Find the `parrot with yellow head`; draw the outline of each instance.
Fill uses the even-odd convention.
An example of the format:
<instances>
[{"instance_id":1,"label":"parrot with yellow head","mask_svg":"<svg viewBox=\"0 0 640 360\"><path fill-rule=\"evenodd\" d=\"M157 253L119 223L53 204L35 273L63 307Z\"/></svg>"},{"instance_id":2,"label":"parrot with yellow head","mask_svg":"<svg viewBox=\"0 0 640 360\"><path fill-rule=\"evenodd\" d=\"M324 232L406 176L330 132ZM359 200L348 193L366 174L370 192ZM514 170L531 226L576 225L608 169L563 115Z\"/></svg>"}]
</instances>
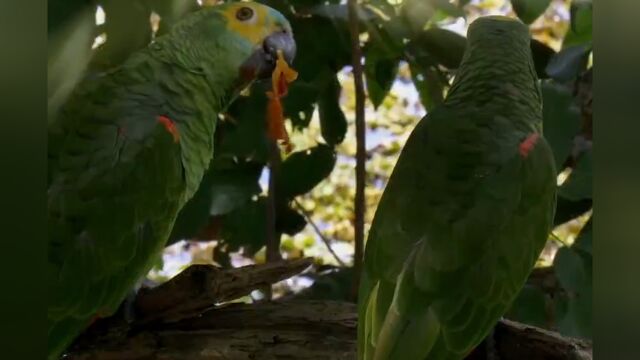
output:
<instances>
[{"instance_id":1,"label":"parrot with yellow head","mask_svg":"<svg viewBox=\"0 0 640 360\"><path fill-rule=\"evenodd\" d=\"M145 48L135 53L119 67L82 80L56 115L48 130L48 268L47 275L48 297L48 359L57 359L94 318L112 315L133 287L148 271L163 249L179 211L195 192L213 156L214 137L218 116L240 92L254 80L271 77L279 54L290 64L296 49L290 24L281 13L266 6L248 2L235 2L201 9L187 15L166 34L159 37Z\"/></svg>"}]
</instances>

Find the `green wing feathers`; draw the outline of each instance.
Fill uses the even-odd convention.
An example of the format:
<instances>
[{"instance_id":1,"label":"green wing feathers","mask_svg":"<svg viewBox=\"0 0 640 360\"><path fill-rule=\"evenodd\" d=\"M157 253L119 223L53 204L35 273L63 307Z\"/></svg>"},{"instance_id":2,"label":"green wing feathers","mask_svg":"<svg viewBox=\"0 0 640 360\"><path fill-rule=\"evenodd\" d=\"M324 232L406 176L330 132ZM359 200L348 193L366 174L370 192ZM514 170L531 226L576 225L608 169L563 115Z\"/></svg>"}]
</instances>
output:
<instances>
[{"instance_id":1,"label":"green wing feathers","mask_svg":"<svg viewBox=\"0 0 640 360\"><path fill-rule=\"evenodd\" d=\"M486 336L517 295L544 245L553 215L555 171L551 165L551 151L541 137L527 158L519 156L517 143L513 143L511 156L493 172L477 178L464 198L469 206L460 208L445 202L434 206L428 188L410 189L407 183L390 182L383 197L396 199L381 202L367 245L366 268L361 289L360 315L364 322L360 329L360 353L362 359L461 359ZM391 178L404 179L418 171L402 163L411 159L412 143L407 144ZM407 211L423 214L422 232L412 232L403 219L412 217ZM417 180L427 184L438 181L428 178L442 176L442 172L432 171ZM398 245L413 241L405 256L389 261L399 252ZM396 235L391 239L381 237L386 226L391 226ZM423 142L417 146L425 155L430 147ZM395 279L388 269L398 269L398 263L403 264ZM381 217L393 212L393 220L388 223ZM411 207L398 198L403 196L415 204ZM415 131L426 130L422 125ZM413 196L408 196L409 190L413 190Z\"/></svg>"}]
</instances>

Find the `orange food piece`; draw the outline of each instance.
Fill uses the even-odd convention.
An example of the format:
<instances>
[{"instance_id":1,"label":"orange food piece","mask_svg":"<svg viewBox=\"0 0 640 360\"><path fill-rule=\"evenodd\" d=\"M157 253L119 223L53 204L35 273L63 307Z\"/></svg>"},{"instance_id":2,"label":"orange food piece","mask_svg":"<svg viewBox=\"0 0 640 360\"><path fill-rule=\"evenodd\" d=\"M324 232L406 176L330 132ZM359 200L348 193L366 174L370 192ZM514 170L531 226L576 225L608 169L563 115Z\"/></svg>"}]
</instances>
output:
<instances>
[{"instance_id":1,"label":"orange food piece","mask_svg":"<svg viewBox=\"0 0 640 360\"><path fill-rule=\"evenodd\" d=\"M276 62L276 66L272 74L272 91L267 91L266 95L269 99L267 109L267 114L268 134L271 139L277 142L281 142L285 145L288 152L292 151L290 141L284 125L284 120L283 107L280 99L288 94L288 84L296 80L298 73L290 67L284 59L281 51L278 51L278 58Z\"/></svg>"}]
</instances>

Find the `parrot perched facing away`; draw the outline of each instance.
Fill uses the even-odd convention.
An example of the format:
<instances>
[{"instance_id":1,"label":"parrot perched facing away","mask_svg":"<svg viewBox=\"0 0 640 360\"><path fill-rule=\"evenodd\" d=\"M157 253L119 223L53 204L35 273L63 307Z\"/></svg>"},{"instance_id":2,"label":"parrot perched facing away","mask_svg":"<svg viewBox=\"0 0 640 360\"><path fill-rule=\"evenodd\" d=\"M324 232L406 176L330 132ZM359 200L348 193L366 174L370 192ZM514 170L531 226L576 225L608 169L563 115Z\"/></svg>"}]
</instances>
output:
<instances>
[{"instance_id":1,"label":"parrot perched facing away","mask_svg":"<svg viewBox=\"0 0 640 360\"><path fill-rule=\"evenodd\" d=\"M199 10L186 16L168 33L133 55L120 67L81 82L57 115L49 130L48 213L48 359L58 358L82 330L95 318L112 314L134 286L148 271L163 249L179 210L195 192L213 155L214 134L218 115L240 91L256 78L268 78L274 68L279 50L289 63L293 60L296 48L290 25L283 15L271 8L256 3L236 2Z\"/></svg>"},{"instance_id":2,"label":"parrot perched facing away","mask_svg":"<svg viewBox=\"0 0 640 360\"><path fill-rule=\"evenodd\" d=\"M369 233L359 294L358 359L393 360L461 360L490 333L494 325L507 310L524 284L547 240L555 210L556 173L552 151L542 135L542 103L540 89L530 51L530 35L526 26L517 20L501 16L491 16L477 19L469 26L466 52L446 99L417 124L404 147L379 204Z\"/></svg>"}]
</instances>

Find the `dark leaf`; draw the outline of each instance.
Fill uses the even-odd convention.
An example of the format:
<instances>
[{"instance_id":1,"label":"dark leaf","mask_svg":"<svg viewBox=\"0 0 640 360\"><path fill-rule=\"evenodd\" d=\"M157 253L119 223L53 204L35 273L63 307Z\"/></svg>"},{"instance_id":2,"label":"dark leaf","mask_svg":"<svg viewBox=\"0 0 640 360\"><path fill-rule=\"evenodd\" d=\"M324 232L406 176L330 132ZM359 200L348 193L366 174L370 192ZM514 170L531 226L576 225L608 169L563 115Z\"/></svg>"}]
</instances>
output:
<instances>
[{"instance_id":1,"label":"dark leaf","mask_svg":"<svg viewBox=\"0 0 640 360\"><path fill-rule=\"evenodd\" d=\"M222 223L221 235L224 241L233 247L245 247L249 253L254 253L266 244L267 223L266 218L266 197L262 196L256 200L252 201L224 216Z\"/></svg>"},{"instance_id":2,"label":"dark leaf","mask_svg":"<svg viewBox=\"0 0 640 360\"><path fill-rule=\"evenodd\" d=\"M216 156L221 157L247 159L251 159L257 162L266 163L267 157L266 118L266 113L267 99L265 94L267 85L255 83L251 90L250 96L242 96L235 100L230 106L227 111L228 115L225 120L220 122L216 130L217 143L216 146Z\"/></svg>"},{"instance_id":3,"label":"dark leaf","mask_svg":"<svg viewBox=\"0 0 640 360\"><path fill-rule=\"evenodd\" d=\"M584 253L592 254L593 229L592 228L593 221L593 217L591 217L581 230L578 236L575 241L573 246L576 250L580 250L586 252Z\"/></svg>"},{"instance_id":4,"label":"dark leaf","mask_svg":"<svg viewBox=\"0 0 640 360\"><path fill-rule=\"evenodd\" d=\"M514 11L523 22L527 24L530 24L536 20L539 16L543 14L550 4L551 0L511 0L512 6Z\"/></svg>"},{"instance_id":5,"label":"dark leaf","mask_svg":"<svg viewBox=\"0 0 640 360\"><path fill-rule=\"evenodd\" d=\"M460 65L466 46L466 38L452 31L439 28L431 28L422 32L407 45L407 50L411 56L415 58L413 61L426 65L420 58L426 56L432 59L437 63L451 69L455 69Z\"/></svg>"},{"instance_id":6,"label":"dark leaf","mask_svg":"<svg viewBox=\"0 0 640 360\"><path fill-rule=\"evenodd\" d=\"M351 289L353 278L353 268L350 267L346 268L333 268L311 276L314 282L312 286L302 291L294 296L296 300L322 300L345 301L349 302L353 301L351 293Z\"/></svg>"},{"instance_id":7,"label":"dark leaf","mask_svg":"<svg viewBox=\"0 0 640 360\"><path fill-rule=\"evenodd\" d=\"M569 176L569 177L562 185L559 190L559 195L570 200L575 201L592 198L593 177L592 150L590 149L581 155L575 167Z\"/></svg>"},{"instance_id":8,"label":"dark leaf","mask_svg":"<svg viewBox=\"0 0 640 360\"><path fill-rule=\"evenodd\" d=\"M429 21L436 11L436 7L431 0L404 0L400 9L400 17L407 26L410 31L414 33L418 33L424 29L425 24Z\"/></svg>"},{"instance_id":9,"label":"dark leaf","mask_svg":"<svg viewBox=\"0 0 640 360\"><path fill-rule=\"evenodd\" d=\"M70 9L62 5L60 1L52 2L57 5L54 9L49 8L49 18L56 17L56 26L49 25L48 44L47 82L48 120L52 121L61 105L65 102L75 87L82 79L92 56L91 46L94 40L95 32L95 17L93 7L86 6ZM73 15L65 17L61 14L53 15L52 11L62 11L63 8L72 11Z\"/></svg>"},{"instance_id":10,"label":"dark leaf","mask_svg":"<svg viewBox=\"0 0 640 360\"><path fill-rule=\"evenodd\" d=\"M257 200L253 200L241 207L224 216L221 234L224 241L228 244L235 248L240 247L245 247L250 254L259 250L266 244L267 234L267 198L261 195ZM276 213L276 232L280 234L285 233L290 235L294 235L303 229L307 222L302 215L287 206L281 206Z\"/></svg>"},{"instance_id":11,"label":"dark leaf","mask_svg":"<svg viewBox=\"0 0 640 360\"><path fill-rule=\"evenodd\" d=\"M544 328L547 327L547 308L545 295L541 289L527 284L522 289L506 315L507 318L524 323Z\"/></svg>"},{"instance_id":12,"label":"dark leaf","mask_svg":"<svg viewBox=\"0 0 640 360\"><path fill-rule=\"evenodd\" d=\"M531 46L532 56L537 74L540 79L545 79L549 77L546 72L546 68L550 60L556 52L551 48L545 44L535 39L531 39Z\"/></svg>"},{"instance_id":13,"label":"dark leaf","mask_svg":"<svg viewBox=\"0 0 640 360\"><path fill-rule=\"evenodd\" d=\"M111 0L102 1L102 6L105 12L106 19L104 27L107 37L107 41L97 49L91 65L92 69L101 70L109 69L122 63L134 52L148 45L152 37L152 30L150 22L151 9L149 5L146 1L138 0L127 1Z\"/></svg>"},{"instance_id":14,"label":"dark leaf","mask_svg":"<svg viewBox=\"0 0 640 360\"><path fill-rule=\"evenodd\" d=\"M213 187L205 185L213 179L213 171L209 170L204 176L201 185L191 199L185 205L179 213L168 241L167 245L170 245L180 240L193 238L200 230L206 226L209 221Z\"/></svg>"},{"instance_id":15,"label":"dark leaf","mask_svg":"<svg viewBox=\"0 0 640 360\"><path fill-rule=\"evenodd\" d=\"M546 73L552 78L560 82L567 82L573 80L581 73L585 70L588 62L588 57L591 50L591 45L576 45L565 48L551 58L546 68Z\"/></svg>"},{"instance_id":16,"label":"dark leaf","mask_svg":"<svg viewBox=\"0 0 640 360\"><path fill-rule=\"evenodd\" d=\"M556 226L567 222L585 213L591 209L593 204L592 199L585 199L577 201L571 201L561 196L557 198L557 203L555 216L554 221L554 226Z\"/></svg>"},{"instance_id":17,"label":"dark leaf","mask_svg":"<svg viewBox=\"0 0 640 360\"><path fill-rule=\"evenodd\" d=\"M244 205L255 195L259 194L261 189L258 183L262 168L262 164L252 163L241 163L235 164L230 161L215 159L210 168L205 174L199 188L194 195L186 204L180 212L174 226L170 239L169 244L182 239L190 239L197 235L209 222L211 216L223 215Z\"/></svg>"},{"instance_id":18,"label":"dark leaf","mask_svg":"<svg viewBox=\"0 0 640 360\"><path fill-rule=\"evenodd\" d=\"M302 215L295 210L287 206L284 206L279 209L277 213L276 220L276 231L279 233L283 233L292 236L298 233L303 230L307 223L303 215Z\"/></svg>"},{"instance_id":19,"label":"dark leaf","mask_svg":"<svg viewBox=\"0 0 640 360\"><path fill-rule=\"evenodd\" d=\"M442 103L444 98L443 90L445 85L439 76L438 71L432 67L425 68L415 64L410 64L410 68L414 84L420 96L421 101L426 110L430 111L436 106Z\"/></svg>"},{"instance_id":20,"label":"dark leaf","mask_svg":"<svg viewBox=\"0 0 640 360\"><path fill-rule=\"evenodd\" d=\"M159 36L169 31L175 23L181 19L185 15L200 8L199 3L195 0L155 0L150 3L152 9L161 17L160 25L156 35Z\"/></svg>"},{"instance_id":21,"label":"dark leaf","mask_svg":"<svg viewBox=\"0 0 640 360\"><path fill-rule=\"evenodd\" d=\"M460 17L464 17L465 15L464 11L462 10L460 6L457 6L448 0L428 0L435 4L437 10L442 13L449 17L453 17L455 18Z\"/></svg>"},{"instance_id":22,"label":"dark leaf","mask_svg":"<svg viewBox=\"0 0 640 360\"><path fill-rule=\"evenodd\" d=\"M263 168L263 164L247 162L249 163L240 163L224 168L213 166L212 170L213 174L212 179L207 183L200 184L203 186L209 186L211 189L211 195L210 216L223 215L247 203L253 196L257 196L261 191L259 180Z\"/></svg>"},{"instance_id":23,"label":"dark leaf","mask_svg":"<svg viewBox=\"0 0 640 360\"><path fill-rule=\"evenodd\" d=\"M296 196L304 194L312 190L316 185L329 176L335 165L336 159L335 151L329 146L320 144L315 147L302 151L294 152L282 162L280 173L278 178L279 182L276 194L280 197L290 199Z\"/></svg>"},{"instance_id":24,"label":"dark leaf","mask_svg":"<svg viewBox=\"0 0 640 360\"><path fill-rule=\"evenodd\" d=\"M86 16L88 13L94 21L95 4L93 0L47 0L47 31L49 36L56 34L62 27L66 27L69 23L74 22L79 17Z\"/></svg>"},{"instance_id":25,"label":"dark leaf","mask_svg":"<svg viewBox=\"0 0 640 360\"><path fill-rule=\"evenodd\" d=\"M565 87L551 81L542 81L543 108L543 123L544 135L553 150L557 169L560 171L573 146L573 140L580 130L580 115L578 107L574 104L571 92Z\"/></svg>"},{"instance_id":26,"label":"dark leaf","mask_svg":"<svg viewBox=\"0 0 640 360\"><path fill-rule=\"evenodd\" d=\"M310 17L294 17L291 21L297 45L297 54L292 66L299 72L298 81L314 82L317 78L326 75L324 72L327 68L334 73L351 63L351 56L350 35L347 25L342 22L334 23L328 19L317 16Z\"/></svg>"},{"instance_id":27,"label":"dark leaf","mask_svg":"<svg viewBox=\"0 0 640 360\"><path fill-rule=\"evenodd\" d=\"M285 116L291 119L293 127L298 128L302 128L307 127L312 117L315 107L316 101L318 97L319 91L315 83L309 83L302 80L297 80L290 86L289 91L283 102Z\"/></svg>"},{"instance_id":28,"label":"dark leaf","mask_svg":"<svg viewBox=\"0 0 640 360\"><path fill-rule=\"evenodd\" d=\"M379 106L387 95L391 88L396 76L398 70L399 60L394 57L389 57L389 54L374 43L367 50L364 70L366 78L367 93L375 108Z\"/></svg>"},{"instance_id":29,"label":"dark leaf","mask_svg":"<svg viewBox=\"0 0 640 360\"><path fill-rule=\"evenodd\" d=\"M590 255L583 252L576 251L570 247L561 247L555 257L554 264L556 275L567 294L567 298L560 298L557 309L558 327L561 333L569 336L589 338L591 336L592 300L592 261Z\"/></svg>"},{"instance_id":30,"label":"dark leaf","mask_svg":"<svg viewBox=\"0 0 640 360\"><path fill-rule=\"evenodd\" d=\"M315 6L308 10L308 13L321 17L329 19L333 21L337 21L348 22L348 5L336 4L334 5L319 5ZM376 14L366 7L359 6L357 12L359 21L365 23L371 21L377 18Z\"/></svg>"},{"instance_id":31,"label":"dark leaf","mask_svg":"<svg viewBox=\"0 0 640 360\"><path fill-rule=\"evenodd\" d=\"M318 110L322 136L327 143L333 146L341 143L344 139L347 129L347 120L339 104L339 100L341 88L335 74L327 75L321 86L322 87L318 101Z\"/></svg>"}]
</instances>

